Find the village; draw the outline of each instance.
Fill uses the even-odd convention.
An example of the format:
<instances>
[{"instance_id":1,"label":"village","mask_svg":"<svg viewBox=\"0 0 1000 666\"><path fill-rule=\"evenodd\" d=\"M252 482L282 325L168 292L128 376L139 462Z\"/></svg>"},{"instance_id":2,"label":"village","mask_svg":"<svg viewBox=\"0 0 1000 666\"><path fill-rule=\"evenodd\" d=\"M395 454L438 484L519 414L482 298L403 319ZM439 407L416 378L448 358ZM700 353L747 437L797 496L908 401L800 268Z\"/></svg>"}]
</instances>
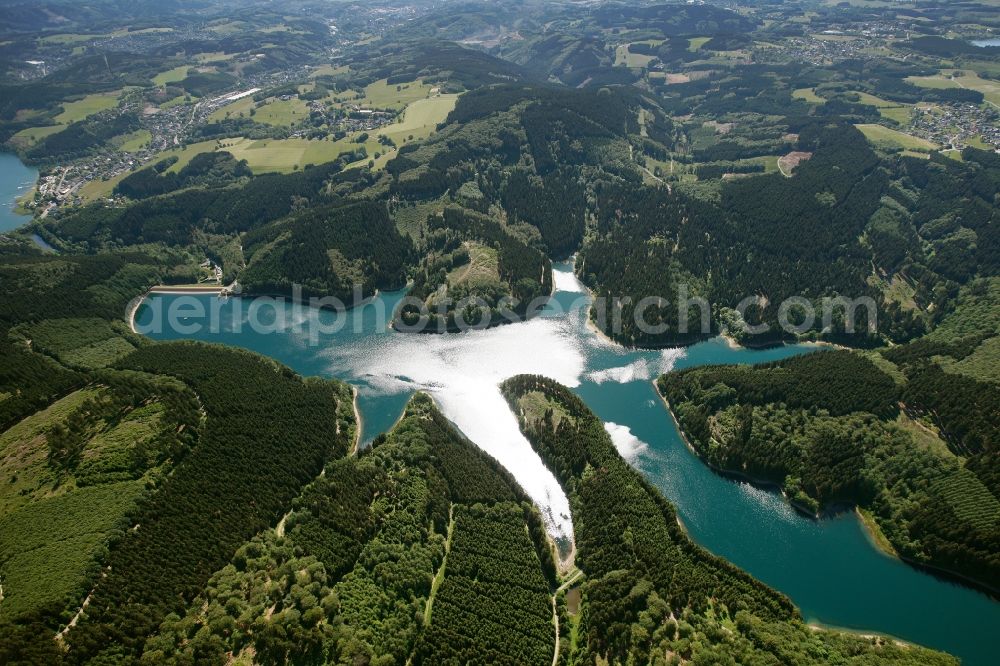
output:
<instances>
[{"instance_id":1,"label":"village","mask_svg":"<svg viewBox=\"0 0 1000 666\"><path fill-rule=\"evenodd\" d=\"M151 163L165 151L198 140L197 129L205 125L216 111L263 90L287 84L294 79L294 75L282 73L253 81L253 87L241 89L190 105L181 105L142 114L143 127L153 136L147 145L133 152L108 148L97 154L64 164L56 165L40 175L34 198L21 204L30 211L41 206L43 217L58 206L82 204L81 190L86 184L96 180L107 181ZM356 103L346 103L335 108L315 100L307 103L309 115L299 124L277 132L283 138L304 138L315 139L342 137L348 133L371 132L395 121L399 114L390 110L368 108ZM129 112L126 105L105 113L118 114ZM280 101L291 101L294 96L285 94L275 98Z\"/></svg>"}]
</instances>

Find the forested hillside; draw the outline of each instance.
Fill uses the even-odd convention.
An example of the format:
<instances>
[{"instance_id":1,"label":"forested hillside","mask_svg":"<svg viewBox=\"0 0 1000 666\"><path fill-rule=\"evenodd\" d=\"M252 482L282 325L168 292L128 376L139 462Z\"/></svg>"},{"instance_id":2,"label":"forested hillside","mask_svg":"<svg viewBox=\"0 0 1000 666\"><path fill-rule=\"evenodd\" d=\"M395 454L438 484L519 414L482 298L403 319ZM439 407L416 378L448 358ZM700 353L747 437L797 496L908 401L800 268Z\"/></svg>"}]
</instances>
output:
<instances>
[{"instance_id":1,"label":"forested hillside","mask_svg":"<svg viewBox=\"0 0 1000 666\"><path fill-rule=\"evenodd\" d=\"M995 348L996 331L942 341L929 337L874 353L838 351L816 353L765 366L709 366L663 375L657 384L687 440L706 462L721 471L779 485L796 506L811 514L844 505L856 505L868 512L893 549L911 562L948 571L995 590L1000 584L1000 488L996 471L999 402L996 382L970 375L963 360ZM957 328L970 317L983 314L972 309L991 305L987 291L978 301L969 293L954 313L943 320L940 331Z\"/></svg>"},{"instance_id":2,"label":"forested hillside","mask_svg":"<svg viewBox=\"0 0 1000 666\"><path fill-rule=\"evenodd\" d=\"M303 298L334 296L349 306L354 304L354 289L363 298L370 297L378 289L398 289L406 285L405 268L412 252L410 241L397 232L382 202L359 202L315 208L291 216L286 222L259 228L246 235L244 249L250 259L246 270L240 274L240 283L249 293L291 295L294 284L300 286Z\"/></svg>"},{"instance_id":3,"label":"forested hillside","mask_svg":"<svg viewBox=\"0 0 1000 666\"><path fill-rule=\"evenodd\" d=\"M0 496L0 523L4 526L0 557L5 592L0 618L4 663L53 663L62 659L66 648L74 661L103 655L118 658L138 657L145 635L168 614L200 591L208 577L228 560L243 540L277 520L287 504L329 459L345 454L353 440L352 395L345 385L334 381L304 380L272 362L245 352L193 344L157 345L132 334L121 321L127 302L171 271L171 255L115 254L55 257L23 249L0 260L4 288L2 465L8 482ZM86 598L86 613L76 614Z\"/></svg>"},{"instance_id":4,"label":"forested hillside","mask_svg":"<svg viewBox=\"0 0 1000 666\"><path fill-rule=\"evenodd\" d=\"M949 663L948 657L911 647L900 647L893 643L872 643L862 638L805 627L790 600L694 544L682 531L672 505L618 454L600 420L568 389L545 377L522 375L506 381L501 387L526 436L570 496L577 547L576 564L584 575L572 636L562 658L571 665L599 661L657 663L672 656L691 661L750 663L827 663L848 657L882 663Z\"/></svg>"},{"instance_id":5,"label":"forested hillside","mask_svg":"<svg viewBox=\"0 0 1000 666\"><path fill-rule=\"evenodd\" d=\"M550 585L555 579L555 570L540 518L514 481L492 460L455 432L426 395L417 394L394 429L358 455L332 461L295 501L277 529L267 529L244 544L229 563L212 576L201 596L191 599L185 613L169 615L145 647L143 663L226 663L232 654L266 663L443 663L490 658L493 663L550 664L554 647Z\"/></svg>"},{"instance_id":6,"label":"forested hillside","mask_svg":"<svg viewBox=\"0 0 1000 666\"><path fill-rule=\"evenodd\" d=\"M108 570L93 590L84 620L66 636L72 654L91 659L102 653L137 655L145 639L164 617L198 593L213 571L221 567L243 540L279 519L285 506L322 468L325 461L345 454L349 448L350 390L333 381L304 380L273 363L244 352L180 343L146 346L117 363L119 368L180 378L198 395L204 414L204 428L198 442L136 516L137 527L108 553ZM223 491L227 501L219 502L218 492Z\"/></svg>"},{"instance_id":7,"label":"forested hillside","mask_svg":"<svg viewBox=\"0 0 1000 666\"><path fill-rule=\"evenodd\" d=\"M358 167L362 153L346 151L335 160L288 174L249 174L219 139L213 152L198 154L179 170L171 157L120 180L116 205L94 204L48 217L37 227L58 249L90 251L150 246L201 255L221 263L226 282L239 281L246 294L287 294L298 283L306 296L335 296L349 303L354 284L366 295L412 282L415 296L426 304L430 331L456 330L454 301L469 297L483 301L460 314L470 324L498 322L504 296L522 303L507 318L524 317L527 301L549 293L546 262L576 254L580 279L601 298L591 315L600 329L622 344L644 347L685 345L725 330L742 345L763 346L798 339L824 339L859 347L910 340L934 329L963 285L998 272L995 191L1000 165L987 151L966 147L960 160L935 154L925 158L881 151L855 126L876 108L836 98L811 107L773 83L808 81L808 73L790 68L747 68L748 77L723 76L650 89L616 83L570 87L540 82L513 68L503 82L495 77L508 64L471 50L417 41L392 57L408 67L423 66L421 79L402 72L391 76L398 89L417 84L462 92L445 119L421 140L379 140L385 156ZM371 86L384 72L359 61L350 86ZM616 69L600 62L565 62L563 72ZM794 166L770 169L773 153L795 156ZM658 50L644 42L628 47L666 57L671 37ZM745 114L737 114L728 95L757 105ZM534 43L533 49L554 49L571 59L563 46ZM421 320L414 311L398 314L409 325ZM702 126L675 118L683 113L701 118ZM676 169L693 170L694 180L674 174ZM331 85L338 89L349 81L339 74ZM747 334L744 324L767 329ZM839 298L866 305L845 307Z\"/></svg>"},{"instance_id":8,"label":"forested hillside","mask_svg":"<svg viewBox=\"0 0 1000 666\"><path fill-rule=\"evenodd\" d=\"M432 333L504 323L533 314L552 292L551 263L538 243L473 210L449 206L439 215L429 215L423 244L428 254L416 271L408 294L423 301L423 308L408 304L400 310L400 330L423 325Z\"/></svg>"}]
</instances>

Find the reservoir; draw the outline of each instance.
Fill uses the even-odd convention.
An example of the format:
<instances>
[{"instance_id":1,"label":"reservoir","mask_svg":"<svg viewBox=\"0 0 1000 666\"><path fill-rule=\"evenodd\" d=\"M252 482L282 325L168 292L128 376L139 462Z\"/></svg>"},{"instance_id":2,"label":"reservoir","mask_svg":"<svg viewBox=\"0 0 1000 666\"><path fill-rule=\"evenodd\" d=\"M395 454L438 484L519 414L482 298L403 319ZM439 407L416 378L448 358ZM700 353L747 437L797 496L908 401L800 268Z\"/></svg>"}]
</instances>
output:
<instances>
[{"instance_id":1,"label":"reservoir","mask_svg":"<svg viewBox=\"0 0 1000 666\"><path fill-rule=\"evenodd\" d=\"M976 46L981 48L992 47L1000 47L1000 38L990 38L988 39L972 40L971 43Z\"/></svg>"},{"instance_id":2,"label":"reservoir","mask_svg":"<svg viewBox=\"0 0 1000 666\"><path fill-rule=\"evenodd\" d=\"M392 427L413 390L431 392L445 414L470 438L509 469L546 514L549 530L558 538L572 533L565 495L517 430L516 422L496 388L501 379L520 373L541 373L572 387L605 423L620 452L671 500L692 539L791 597L808 622L886 634L950 652L971 665L993 664L1000 646L1000 604L976 591L922 572L876 550L853 512L818 521L799 516L779 494L714 474L685 446L650 381L663 371L712 363L760 363L818 350L816 345L798 345L758 351L733 348L719 338L683 349L633 352L604 340L587 327L587 296L567 263L553 268L557 292L543 315L527 322L445 336L402 334L389 330L384 315L403 297L402 293L381 294L366 305L345 313L311 310L264 299L218 299L213 296L150 295L136 314L136 329L156 339L195 339L243 347L272 357L304 375L341 378L358 388L363 442ZM216 317L190 315L169 330L157 323L157 314L181 308L182 300L199 300L203 311L217 310ZM306 333L302 324L306 318L318 319L329 333ZM271 332L254 331L254 321L270 324Z\"/></svg>"},{"instance_id":3,"label":"reservoir","mask_svg":"<svg viewBox=\"0 0 1000 666\"><path fill-rule=\"evenodd\" d=\"M38 176L38 171L23 164L17 155L9 153L0 153L0 233L4 233L29 222L31 217L17 214L13 210L17 199L29 191L36 183Z\"/></svg>"}]
</instances>

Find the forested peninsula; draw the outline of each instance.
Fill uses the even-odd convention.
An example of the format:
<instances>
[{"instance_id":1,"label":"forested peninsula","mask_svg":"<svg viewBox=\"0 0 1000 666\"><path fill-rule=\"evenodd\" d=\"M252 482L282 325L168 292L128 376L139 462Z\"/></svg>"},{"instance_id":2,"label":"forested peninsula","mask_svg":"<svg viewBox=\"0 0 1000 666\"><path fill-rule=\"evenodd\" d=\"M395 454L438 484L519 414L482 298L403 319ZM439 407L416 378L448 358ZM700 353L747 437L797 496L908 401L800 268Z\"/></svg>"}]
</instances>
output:
<instances>
[{"instance_id":1,"label":"forested peninsula","mask_svg":"<svg viewBox=\"0 0 1000 666\"><path fill-rule=\"evenodd\" d=\"M998 443L994 434L1000 427L1000 394L994 389L995 365L989 360L1000 330L982 329L982 321L993 321L998 305L998 283L995 279L968 287L935 333L910 343L873 352L825 351L763 366L707 366L661 375L656 385L692 448L717 470L777 484L795 505L811 515L847 505L864 509L896 553L914 564L953 574L995 593L1000 587L1000 489L997 472Z\"/></svg>"},{"instance_id":2,"label":"forested peninsula","mask_svg":"<svg viewBox=\"0 0 1000 666\"><path fill-rule=\"evenodd\" d=\"M604 660L618 664L635 657L646 663L670 663L670 659L747 664L783 661L800 664L823 663L850 658L870 663L950 663L950 658L910 646L807 627L789 599L693 543L682 530L672 505L618 454L602 422L570 390L543 376L520 375L506 381L501 387L526 436L570 497L577 549L575 564L582 573L570 620L570 640L561 644L566 664L581 664Z\"/></svg>"}]
</instances>

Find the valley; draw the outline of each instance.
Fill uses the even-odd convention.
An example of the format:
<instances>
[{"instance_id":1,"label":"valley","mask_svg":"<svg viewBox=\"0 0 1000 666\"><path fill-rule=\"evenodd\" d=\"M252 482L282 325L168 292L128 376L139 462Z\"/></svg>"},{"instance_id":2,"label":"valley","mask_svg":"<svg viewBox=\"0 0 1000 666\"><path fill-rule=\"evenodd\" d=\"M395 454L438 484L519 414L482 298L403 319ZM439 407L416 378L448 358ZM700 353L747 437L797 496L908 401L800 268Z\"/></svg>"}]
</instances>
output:
<instances>
[{"instance_id":1,"label":"valley","mask_svg":"<svg viewBox=\"0 0 1000 666\"><path fill-rule=\"evenodd\" d=\"M992 664L1000 615L1000 151L998 11L995 1L672 1L335 2L0 1L0 597L0 664L686 664Z\"/></svg>"}]
</instances>

